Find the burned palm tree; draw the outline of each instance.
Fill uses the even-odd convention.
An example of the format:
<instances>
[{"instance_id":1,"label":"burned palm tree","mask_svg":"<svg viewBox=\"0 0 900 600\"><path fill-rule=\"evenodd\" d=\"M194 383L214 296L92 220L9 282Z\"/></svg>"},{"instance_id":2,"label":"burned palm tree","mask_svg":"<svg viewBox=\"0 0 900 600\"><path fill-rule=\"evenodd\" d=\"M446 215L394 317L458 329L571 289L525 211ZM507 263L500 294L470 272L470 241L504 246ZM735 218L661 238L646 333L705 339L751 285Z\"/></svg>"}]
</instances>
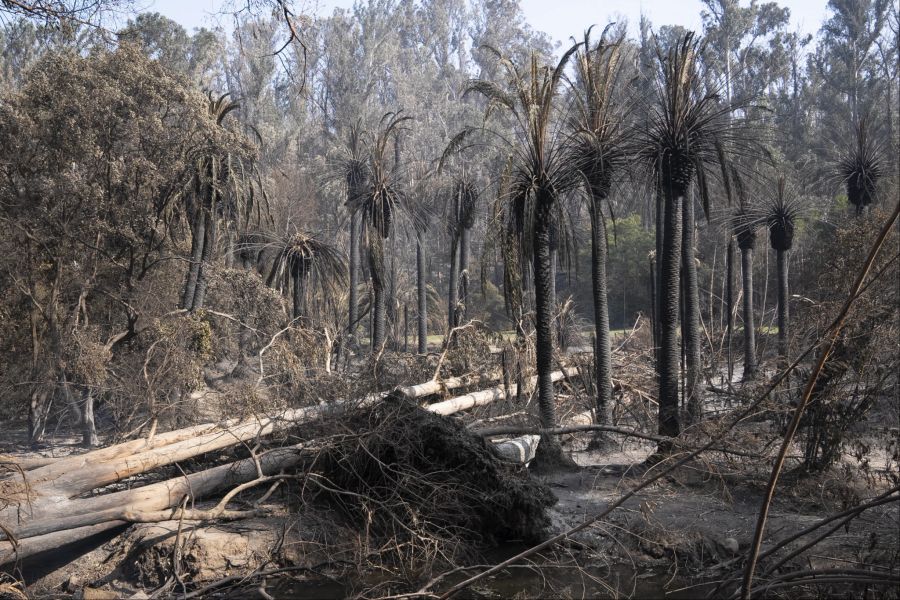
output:
<instances>
[{"instance_id":1,"label":"burned palm tree","mask_svg":"<svg viewBox=\"0 0 900 600\"><path fill-rule=\"evenodd\" d=\"M191 224L192 241L191 258L182 298L182 307L188 310L197 310L203 307L210 273L217 249L218 225L220 220L224 221L226 228L236 228L242 221L246 225L255 214L257 222L267 202L264 187L250 152L240 146L240 140L234 138L234 151L221 155L214 155L201 152L196 162L194 178L188 211ZM239 109L239 104L231 100L228 93L215 98L210 92L208 98L208 113L217 125L224 128L223 123L228 114Z\"/></svg>"},{"instance_id":2,"label":"burned palm tree","mask_svg":"<svg viewBox=\"0 0 900 600\"><path fill-rule=\"evenodd\" d=\"M354 337L359 321L359 304L360 240L362 233L360 229L358 208L361 204L362 197L366 194L369 174L369 166L364 139L364 130L362 120L359 120L348 129L346 142L342 148L332 173L334 179L339 180L344 186L346 197L345 205L350 213L349 228L349 283L348 306L348 325L347 332L350 337Z\"/></svg>"},{"instance_id":3,"label":"burned palm tree","mask_svg":"<svg viewBox=\"0 0 900 600\"><path fill-rule=\"evenodd\" d=\"M585 33L584 41L575 58L576 76L573 87L575 107L571 121L571 140L568 145L569 164L574 176L581 178L587 197L591 221L591 256L595 335L596 421L601 424L609 422L607 413L612 391L611 376L612 371L607 294L607 231L603 206L608 200L614 176L626 166L628 158L628 106L621 98L624 59L623 38L608 43L604 33L596 44L591 43L590 29Z\"/></svg>"},{"instance_id":4,"label":"burned palm tree","mask_svg":"<svg viewBox=\"0 0 900 600\"><path fill-rule=\"evenodd\" d=\"M744 355L743 380L748 381L754 377L757 369L757 363L755 333L755 318L753 296L754 292L753 271L753 254L757 237L757 230L760 224L760 219L750 209L744 199L734 215L733 224L733 231L741 257L742 307Z\"/></svg>"},{"instance_id":5,"label":"burned palm tree","mask_svg":"<svg viewBox=\"0 0 900 600\"><path fill-rule=\"evenodd\" d=\"M359 213L362 232L361 241L366 253L373 294L372 302L373 318L371 345L373 355L380 351L385 341L385 295L387 279L384 262L384 241L390 237L395 217L402 212L406 212L406 197L400 185L396 157L391 161L392 152L388 150L390 141L400 133L411 118L400 113L389 112L382 117L377 128L365 145L366 173L365 184L355 196L349 199L350 214Z\"/></svg>"},{"instance_id":6,"label":"burned palm tree","mask_svg":"<svg viewBox=\"0 0 900 600\"><path fill-rule=\"evenodd\" d=\"M799 207L797 199L787 188L784 176L778 179L776 195L767 203L765 218L769 232L770 246L776 252L777 262L778 296L777 312L778 330L778 350L782 359L786 359L788 355L788 349L789 307L788 252L792 247L796 221L799 214Z\"/></svg>"},{"instance_id":7,"label":"burned palm tree","mask_svg":"<svg viewBox=\"0 0 900 600\"><path fill-rule=\"evenodd\" d=\"M689 32L665 54L657 50L661 67L655 82L655 101L648 109L647 123L639 131L639 155L649 167L659 186L663 217L662 252L658 259L659 276L658 297L660 343L657 371L659 386L659 433L666 436L677 436L680 430L678 414L679 386L679 351L678 338L680 275L682 264L693 265L693 252L683 255L684 209L690 187L695 180L704 208L708 215L709 197L707 182L713 165L722 166L729 156L747 150L746 140L728 118L736 105L721 102L718 94L706 87L700 65L703 44ZM699 399L694 393L699 376L699 365L689 365L688 381L689 409L695 416L699 416ZM659 450L666 451L670 445L662 443Z\"/></svg>"},{"instance_id":8,"label":"burned palm tree","mask_svg":"<svg viewBox=\"0 0 900 600\"><path fill-rule=\"evenodd\" d=\"M468 270L471 230L475 222L475 216L479 191L471 177L464 171L455 178L448 194L446 221L451 251L448 284L448 323L450 330L458 326L465 311L469 287L469 277Z\"/></svg>"},{"instance_id":9,"label":"burned palm tree","mask_svg":"<svg viewBox=\"0 0 900 600\"><path fill-rule=\"evenodd\" d=\"M855 207L856 215L862 215L876 199L877 183L883 171L881 149L873 137L867 120L863 117L855 127L855 143L847 149L839 159L837 169L840 180L846 187L848 201Z\"/></svg>"},{"instance_id":10,"label":"burned palm tree","mask_svg":"<svg viewBox=\"0 0 900 600\"><path fill-rule=\"evenodd\" d=\"M553 352L552 327L550 236L554 210L558 211L561 198L573 186L571 174L565 167L565 158L560 137L554 127L554 113L565 68L579 45L575 45L566 52L555 67L541 65L537 56L533 53L524 73L511 60L492 48L484 47L496 56L506 81L475 80L468 85L467 93L478 93L487 100L486 120L494 110L504 111L513 123L514 137L504 136L486 126L467 128L454 137L444 154L444 158L457 152L469 137L480 134L490 138L500 150L509 156L508 177L504 192L507 221L518 238L526 260L530 259L533 269L535 304L536 352L539 406L542 426L546 428L555 426L556 418L553 384L551 377ZM555 447L555 440L548 440L546 444Z\"/></svg>"},{"instance_id":11,"label":"burned palm tree","mask_svg":"<svg viewBox=\"0 0 900 600\"><path fill-rule=\"evenodd\" d=\"M299 320L305 317L311 294L308 283L314 282L323 295L334 296L335 283L346 277L347 266L344 258L336 247L305 232L299 231L274 240L275 254L266 283L271 286L276 285L279 279L290 280L290 285L280 286L290 289L293 307L292 315L294 320Z\"/></svg>"}]
</instances>

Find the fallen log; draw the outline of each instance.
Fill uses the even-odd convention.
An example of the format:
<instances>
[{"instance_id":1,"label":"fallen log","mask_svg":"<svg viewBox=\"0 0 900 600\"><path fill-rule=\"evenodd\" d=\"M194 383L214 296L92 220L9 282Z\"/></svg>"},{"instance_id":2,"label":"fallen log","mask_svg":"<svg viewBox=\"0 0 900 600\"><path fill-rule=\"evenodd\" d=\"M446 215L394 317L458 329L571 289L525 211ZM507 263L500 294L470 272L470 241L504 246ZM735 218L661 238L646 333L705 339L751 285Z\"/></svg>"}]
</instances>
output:
<instances>
[{"instance_id":1,"label":"fallen log","mask_svg":"<svg viewBox=\"0 0 900 600\"><path fill-rule=\"evenodd\" d=\"M72 500L63 499L52 505L42 507L42 511L16 525L6 524L7 533L0 542L0 565L46 549L43 544L25 545L23 540L38 537L44 538L55 533L80 530L87 535L94 535L91 527L110 522L141 522L150 519L149 514L179 505L186 496L195 501L209 496L226 488L269 476L297 465L301 459L304 448L302 444L272 450L261 455L222 465L191 474L137 488L95 497ZM8 533L17 541L18 551L9 539ZM65 543L83 539L76 536ZM29 553L28 548L37 548Z\"/></svg>"},{"instance_id":2,"label":"fallen log","mask_svg":"<svg viewBox=\"0 0 900 600\"><path fill-rule=\"evenodd\" d=\"M360 401L347 401L286 411L276 416L202 424L116 445L79 455L55 460L0 481L0 496L19 501L0 512L6 533L0 537L0 565L62 544L83 539L109 527L136 521L153 520L170 514L165 511L179 504L186 495L196 500L222 490L294 466L299 459L299 446L269 451L256 459L247 459L142 487L88 498L75 498L86 492L147 471L268 435L281 428L345 410L349 407L371 405L388 394L373 394ZM503 397L502 388L494 388L425 407L431 413L447 415ZM400 394L414 398L476 383L485 377L471 376L429 382L399 389ZM509 460L526 463L533 458L537 443L532 435L518 440L506 440L498 444L498 451ZM558 381L576 372L575 368L553 373L553 380ZM532 376L527 385L533 386L538 378Z\"/></svg>"},{"instance_id":3,"label":"fallen log","mask_svg":"<svg viewBox=\"0 0 900 600\"><path fill-rule=\"evenodd\" d=\"M449 415L506 398L506 393L502 385L452 398L423 407L428 411L445 416ZM554 383L576 374L578 370L575 366L561 371L552 372L551 378ZM525 388L530 389L537 383L537 376L532 376L527 382ZM509 395L517 395L518 387L515 383L509 386Z\"/></svg>"},{"instance_id":4,"label":"fallen log","mask_svg":"<svg viewBox=\"0 0 900 600\"><path fill-rule=\"evenodd\" d=\"M450 390L499 380L502 376L498 373L491 373L484 375L469 375L444 379L433 379L427 382L398 388L397 391L405 397L409 399L416 399L440 393L445 390Z\"/></svg>"}]
</instances>

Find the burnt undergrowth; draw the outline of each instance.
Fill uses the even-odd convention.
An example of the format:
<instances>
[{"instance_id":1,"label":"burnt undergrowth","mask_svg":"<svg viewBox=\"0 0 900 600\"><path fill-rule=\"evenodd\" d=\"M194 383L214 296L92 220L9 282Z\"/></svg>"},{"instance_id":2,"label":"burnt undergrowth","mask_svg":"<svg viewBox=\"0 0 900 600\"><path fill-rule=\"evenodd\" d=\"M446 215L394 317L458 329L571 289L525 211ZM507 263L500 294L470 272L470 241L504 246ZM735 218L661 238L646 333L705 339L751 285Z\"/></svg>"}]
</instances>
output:
<instances>
[{"instance_id":1,"label":"burnt undergrowth","mask_svg":"<svg viewBox=\"0 0 900 600\"><path fill-rule=\"evenodd\" d=\"M319 424L331 430L333 442L320 452L311 468L303 500L325 504L361 534L362 544L392 570L398 567L415 577L437 566L467 564L480 558L484 551L508 541L533 542L542 539L551 523L547 511L557 500L546 485L529 476L526 466L504 462L485 440L469 431L459 421L431 413L402 398L390 397L376 406L359 410L336 423Z\"/></svg>"}]
</instances>

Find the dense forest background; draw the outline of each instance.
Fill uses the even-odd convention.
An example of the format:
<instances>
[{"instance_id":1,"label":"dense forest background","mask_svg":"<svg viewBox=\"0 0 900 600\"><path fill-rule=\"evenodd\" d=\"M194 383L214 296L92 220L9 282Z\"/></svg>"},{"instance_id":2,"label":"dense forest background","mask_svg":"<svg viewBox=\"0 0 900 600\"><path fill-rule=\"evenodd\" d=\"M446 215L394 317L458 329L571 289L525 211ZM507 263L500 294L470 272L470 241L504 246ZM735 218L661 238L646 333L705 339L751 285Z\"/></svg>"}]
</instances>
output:
<instances>
[{"instance_id":1,"label":"dense forest background","mask_svg":"<svg viewBox=\"0 0 900 600\"><path fill-rule=\"evenodd\" d=\"M0 224L0 394L4 418L31 418L32 437L39 440L44 422L82 411L87 396L102 400L102 427L123 434L153 416L191 413L189 396L213 365L234 375L254 371L240 394L290 399L313 374L331 374L345 349L368 344L371 289L365 258L347 278L353 220L347 202L355 135L376 139L394 113L397 136L383 139L379 166L402 187L404 208L383 248L388 345L396 351L415 347L417 239L424 257L428 332L442 335L453 320L447 301L453 272L463 272L464 315L496 331L515 330L503 266L504 232L500 216L505 157L488 145L475 145L437 170L439 160L458 131L483 122L487 100L464 91L471 79L491 80L503 76L490 46L524 66L533 52L543 64L564 51L526 22L517 0L370 0L323 17L294 13L288 28L279 2L237 11L229 31L186 30L160 13L138 14L117 32L75 20L44 19L12 10L0 29ZM854 213L835 164L854 146L861 122L883 159L877 207L896 200L898 120L898 6L889 0L829 0L829 15L816 36L799 35L788 10L773 2L704 0L702 76L724 98L750 98L753 106L734 118L752 117L767 154L748 168L741 206L761 206L783 175L803 204L791 258L792 288L798 311L826 300L819 279L831 270L841 229ZM656 191L633 172L616 178L608 201L609 315L611 329L630 329L639 315L652 315L650 256L655 249ZM566 203L570 226L558 246L555 291L572 339L591 343L590 218L584 204L574 197ZM721 181L712 180L710 213L696 217L701 313L705 324L721 329L725 323L723 266L734 210ZM684 37L682 28L641 19L636 38L624 38L624 90L636 121L646 114L657 60ZM775 326L775 255L761 234L755 260L752 302L761 334ZM460 180L473 188L464 217L454 200ZM556 120L563 123L573 95L564 91ZM348 281L354 282L356 316L348 313ZM511 135L515 124L502 114L494 125ZM454 265L462 238L467 247L467 264ZM348 318L360 329L355 340L346 337ZM605 34L611 39L627 30L618 22ZM215 190L216 204L204 199L204 185ZM272 387L261 393L256 380Z\"/></svg>"}]
</instances>

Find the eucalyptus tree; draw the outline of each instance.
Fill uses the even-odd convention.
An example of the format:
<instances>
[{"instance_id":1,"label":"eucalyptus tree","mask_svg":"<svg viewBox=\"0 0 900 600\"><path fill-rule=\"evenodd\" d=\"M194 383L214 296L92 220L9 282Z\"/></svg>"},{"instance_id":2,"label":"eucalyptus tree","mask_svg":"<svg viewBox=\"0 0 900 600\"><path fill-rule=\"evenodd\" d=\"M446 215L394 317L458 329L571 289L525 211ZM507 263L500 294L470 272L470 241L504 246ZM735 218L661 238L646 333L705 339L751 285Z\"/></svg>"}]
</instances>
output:
<instances>
[{"instance_id":1,"label":"eucalyptus tree","mask_svg":"<svg viewBox=\"0 0 900 600\"><path fill-rule=\"evenodd\" d=\"M571 139L567 148L572 175L582 179L588 202L591 226L591 264L595 338L594 361L596 381L596 422L603 424L608 422L608 409L612 391L612 370L607 293L607 255L608 237L603 206L608 200L612 188L613 178L627 167L629 134L629 104L623 97L626 56L623 36L608 42L605 30L596 44L592 42L589 28L584 35L584 40L575 57L575 76L573 85L574 110L570 119Z\"/></svg>"},{"instance_id":2,"label":"eucalyptus tree","mask_svg":"<svg viewBox=\"0 0 900 600\"><path fill-rule=\"evenodd\" d=\"M383 115L375 131L368 136L370 140L365 144L366 152L367 174L365 186L356 197L350 199L350 212L359 212L362 231L362 244L366 252L373 293L373 323L371 339L372 354L380 353L385 341L385 295L387 280L384 261L384 241L392 235L392 227L396 218L402 213L409 213L406 195L399 178L400 171L391 159L393 154L390 144L412 118L399 112L388 112Z\"/></svg>"},{"instance_id":3,"label":"eucalyptus tree","mask_svg":"<svg viewBox=\"0 0 900 600\"><path fill-rule=\"evenodd\" d=\"M649 168L658 184L663 204L663 221L662 252L658 259L660 273L658 290L660 321L660 344L657 371L659 386L659 433L670 437L678 435L680 428L678 413L679 387L679 351L678 338L680 273L683 257L683 211L690 187L695 180L704 208L708 214L709 194L707 182L714 166L720 166L732 154L742 153L748 148L746 135L730 122L729 116L735 107L734 103L722 102L718 94L706 86L700 62L704 44L692 33L687 33L664 54L658 49L660 68L654 83L654 101L648 108L648 122L640 128L638 154ZM667 451L670 444L660 443L660 451Z\"/></svg>"},{"instance_id":4,"label":"eucalyptus tree","mask_svg":"<svg viewBox=\"0 0 900 600\"><path fill-rule=\"evenodd\" d=\"M501 81L480 79L470 82L466 92L480 94L487 100L486 119L496 110L503 111L512 123L512 136L506 136L486 126L466 128L454 137L444 154L444 158L454 153L474 134L486 135L509 159L508 181L504 191L507 219L521 245L526 260L530 259L534 271L536 354L538 384L538 398L542 427L549 428L555 425L556 419L553 383L551 378L553 349L552 332L553 311L551 291L550 237L554 211L560 211L560 202L564 194L573 187L571 172L565 168L566 161L562 143L562 134L555 125L555 115L565 69L580 44L576 44L565 52L559 62L553 67L542 65L537 55L532 54L523 71L511 60L492 47L482 47L496 57L503 74Z\"/></svg>"},{"instance_id":5,"label":"eucalyptus tree","mask_svg":"<svg viewBox=\"0 0 900 600\"><path fill-rule=\"evenodd\" d=\"M6 292L0 303L0 336L5 340L0 355L0 385L15 391L13 398L29 406L31 440L40 441L52 397L59 385L78 386L85 403L82 414L91 417L95 398L113 399L121 388L103 384L112 373L110 364L136 347L128 342L140 335L137 319L155 319L174 302L181 266L167 258L178 252L181 231L178 224L186 199L191 197L198 164L197 151L220 156L241 142L209 119L203 96L185 86L184 81L127 44L113 52L98 50L85 57L73 52L45 53L25 76L22 89L4 94L0 107L0 146L5 150L0 188L0 222L7 231L0 253L0 278ZM94 425L89 418L84 421L86 444L95 442Z\"/></svg>"},{"instance_id":6,"label":"eucalyptus tree","mask_svg":"<svg viewBox=\"0 0 900 600\"><path fill-rule=\"evenodd\" d=\"M776 194L768 202L765 209L765 219L769 232L770 246L776 252L778 289L777 315L778 327L778 350L782 360L787 359L789 348L789 290L788 267L788 251L792 248L796 222L799 212L797 197L787 188L785 177L778 178Z\"/></svg>"}]
</instances>

